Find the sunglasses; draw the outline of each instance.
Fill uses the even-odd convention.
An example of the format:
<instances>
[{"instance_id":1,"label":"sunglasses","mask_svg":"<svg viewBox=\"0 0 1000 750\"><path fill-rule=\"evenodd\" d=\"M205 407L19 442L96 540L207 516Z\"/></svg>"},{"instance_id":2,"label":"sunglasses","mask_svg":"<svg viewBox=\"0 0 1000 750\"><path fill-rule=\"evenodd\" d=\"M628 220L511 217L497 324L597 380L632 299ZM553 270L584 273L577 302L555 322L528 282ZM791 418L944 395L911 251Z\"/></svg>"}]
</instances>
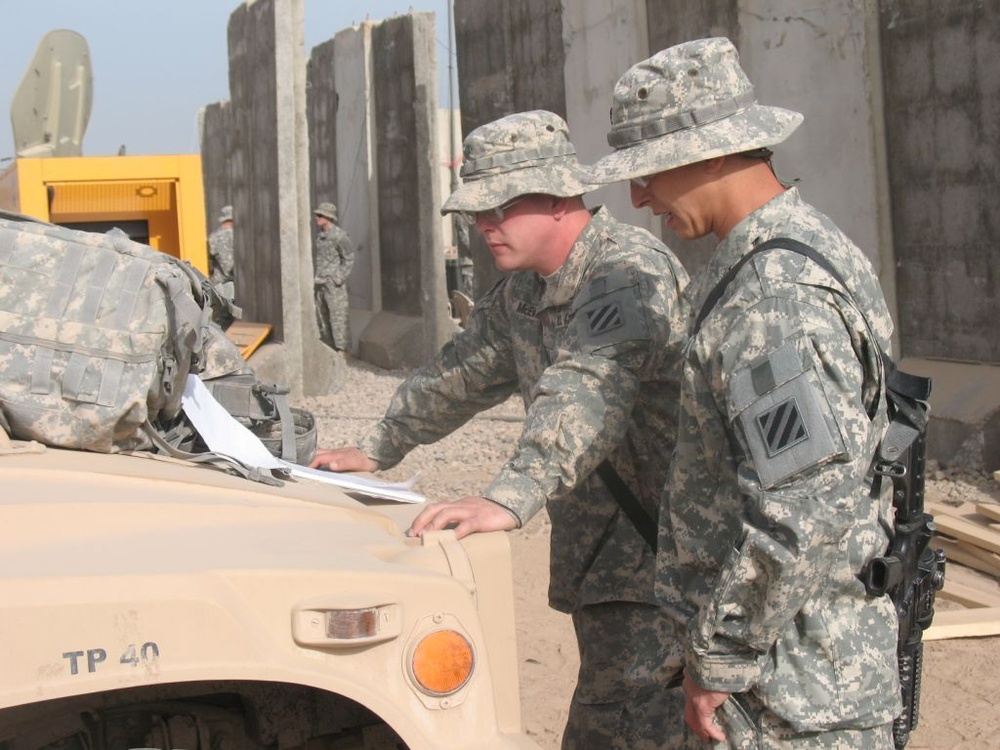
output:
<instances>
[{"instance_id":1,"label":"sunglasses","mask_svg":"<svg viewBox=\"0 0 1000 750\"><path fill-rule=\"evenodd\" d=\"M528 195L522 195L511 200L497 207L476 212L468 211L461 211L457 212L458 216L470 226L475 226L480 219L497 223L502 222L505 217L505 213L513 206L529 197Z\"/></svg>"},{"instance_id":2,"label":"sunglasses","mask_svg":"<svg viewBox=\"0 0 1000 750\"><path fill-rule=\"evenodd\" d=\"M630 179L630 183L641 189L647 188L649 184L655 176L655 173L650 175L635 177Z\"/></svg>"}]
</instances>

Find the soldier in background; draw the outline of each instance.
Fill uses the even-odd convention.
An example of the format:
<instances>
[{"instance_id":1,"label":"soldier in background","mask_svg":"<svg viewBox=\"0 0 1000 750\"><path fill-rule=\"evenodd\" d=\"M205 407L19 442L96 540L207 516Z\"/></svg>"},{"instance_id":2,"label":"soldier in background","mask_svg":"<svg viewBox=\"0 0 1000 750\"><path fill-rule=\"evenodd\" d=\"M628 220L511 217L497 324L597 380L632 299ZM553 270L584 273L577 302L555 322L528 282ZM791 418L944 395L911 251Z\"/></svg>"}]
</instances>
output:
<instances>
[{"instance_id":1,"label":"soldier in background","mask_svg":"<svg viewBox=\"0 0 1000 750\"><path fill-rule=\"evenodd\" d=\"M681 664L680 635L654 600L654 554L639 526L656 535L655 511L674 441L678 370L687 312L680 295L688 277L673 253L648 232L616 221L605 208L588 210L581 196L593 187L588 170L579 164L564 120L551 112L535 111L508 116L473 130L464 141L463 185L454 191L441 210L459 213L484 237L504 278L478 300L464 329L454 335L433 361L415 371L397 390L383 419L371 428L355 448L319 450L312 465L339 471L373 471L393 467L415 446L440 440L483 411L519 392L526 409L524 428L507 461L480 495L430 505L412 522L411 536L454 525L456 535L518 528L545 507L552 522L549 606L572 615L582 662L562 744L566 749L652 750L683 748L687 739L701 744L683 725L684 692L668 683ZM622 509L631 496L640 524Z\"/></svg>"},{"instance_id":2,"label":"soldier in background","mask_svg":"<svg viewBox=\"0 0 1000 750\"><path fill-rule=\"evenodd\" d=\"M234 275L233 213L232 205L222 207L218 220L219 227L208 237L209 251L210 281L217 286L233 281ZM227 297L232 298L231 289Z\"/></svg>"},{"instance_id":3,"label":"soldier in background","mask_svg":"<svg viewBox=\"0 0 1000 750\"><path fill-rule=\"evenodd\" d=\"M314 247L314 289L317 317L321 340L336 351L345 352L350 350L349 305L346 283L354 262L354 252L353 245L346 232L337 225L337 207L331 202L322 202L314 211L315 222L319 230Z\"/></svg>"},{"instance_id":4,"label":"soldier in background","mask_svg":"<svg viewBox=\"0 0 1000 750\"><path fill-rule=\"evenodd\" d=\"M798 112L759 104L729 39L701 39L666 49L627 70L614 87L609 143L617 150L593 165L600 179L630 181L632 202L664 218L666 226L686 241L713 234L719 244L686 293L693 313L684 363L677 444L660 511L657 588L660 600L685 631L685 720L702 738L733 748L761 747L866 749L892 747L891 723L901 708L896 659L897 620L889 597L869 595L860 576L869 561L887 550L892 498L873 490L873 460L888 423L881 351L889 351L892 324L876 273L860 249L827 217L778 179L770 165L770 147L785 140L804 118Z\"/></svg>"}]
</instances>

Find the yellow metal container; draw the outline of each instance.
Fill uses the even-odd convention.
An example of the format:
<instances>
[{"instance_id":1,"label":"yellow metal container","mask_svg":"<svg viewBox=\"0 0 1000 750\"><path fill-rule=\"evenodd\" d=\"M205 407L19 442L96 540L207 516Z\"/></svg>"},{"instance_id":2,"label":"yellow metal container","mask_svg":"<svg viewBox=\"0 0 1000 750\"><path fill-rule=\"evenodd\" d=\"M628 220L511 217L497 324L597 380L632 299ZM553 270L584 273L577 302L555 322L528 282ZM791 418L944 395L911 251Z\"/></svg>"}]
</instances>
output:
<instances>
[{"instance_id":1,"label":"yellow metal container","mask_svg":"<svg viewBox=\"0 0 1000 750\"><path fill-rule=\"evenodd\" d=\"M187 261L204 273L208 273L204 196L200 155L19 158L0 175L0 207L60 225L92 231L105 231L116 225L133 238L163 252Z\"/></svg>"}]
</instances>

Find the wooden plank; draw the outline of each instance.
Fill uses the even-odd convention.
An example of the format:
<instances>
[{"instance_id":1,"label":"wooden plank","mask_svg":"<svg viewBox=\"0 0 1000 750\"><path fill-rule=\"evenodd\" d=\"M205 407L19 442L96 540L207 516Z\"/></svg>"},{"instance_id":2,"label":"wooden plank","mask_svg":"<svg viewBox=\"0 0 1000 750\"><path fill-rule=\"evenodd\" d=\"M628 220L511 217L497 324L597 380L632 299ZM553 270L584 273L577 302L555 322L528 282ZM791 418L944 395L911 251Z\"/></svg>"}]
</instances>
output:
<instances>
[{"instance_id":1,"label":"wooden plank","mask_svg":"<svg viewBox=\"0 0 1000 750\"><path fill-rule=\"evenodd\" d=\"M991 529L1000 533L1000 523L994 523L994 519L980 511L980 506L986 507L988 511L992 508L997 508L996 512L1000 517L1000 510L997 506L984 503L977 504L965 501L956 506L937 502L929 502L925 504L925 509L937 518L942 515L959 518L981 526L986 529Z\"/></svg>"},{"instance_id":2,"label":"wooden plank","mask_svg":"<svg viewBox=\"0 0 1000 750\"><path fill-rule=\"evenodd\" d=\"M987 607L1000 607L1000 592L997 588L995 583L990 582L990 589L966 584L950 579L946 571L945 584L943 589L936 594L940 597L961 604L966 607L976 608Z\"/></svg>"},{"instance_id":3,"label":"wooden plank","mask_svg":"<svg viewBox=\"0 0 1000 750\"><path fill-rule=\"evenodd\" d=\"M975 505L976 511L981 515L993 522L1000 522L1000 505L992 503L979 502Z\"/></svg>"},{"instance_id":4,"label":"wooden plank","mask_svg":"<svg viewBox=\"0 0 1000 750\"><path fill-rule=\"evenodd\" d=\"M241 349L241 353L244 359L248 359L253 352L260 346L270 333L273 327L271 324L258 323L245 321L234 321L225 331L227 337Z\"/></svg>"},{"instance_id":5,"label":"wooden plank","mask_svg":"<svg viewBox=\"0 0 1000 750\"><path fill-rule=\"evenodd\" d=\"M1000 607L991 607L957 610L935 611L932 624L923 634L923 641L929 641L970 637L979 637L1000 635Z\"/></svg>"},{"instance_id":6,"label":"wooden plank","mask_svg":"<svg viewBox=\"0 0 1000 750\"><path fill-rule=\"evenodd\" d=\"M955 540L936 536L930 543L931 548L939 548L944 550L947 562L955 562L994 577L1000 576L1000 556L971 545L966 545Z\"/></svg>"},{"instance_id":7,"label":"wooden plank","mask_svg":"<svg viewBox=\"0 0 1000 750\"><path fill-rule=\"evenodd\" d=\"M942 514L935 514L934 522L938 532L943 534L992 552L1000 552L1000 532L988 528L965 519Z\"/></svg>"}]
</instances>

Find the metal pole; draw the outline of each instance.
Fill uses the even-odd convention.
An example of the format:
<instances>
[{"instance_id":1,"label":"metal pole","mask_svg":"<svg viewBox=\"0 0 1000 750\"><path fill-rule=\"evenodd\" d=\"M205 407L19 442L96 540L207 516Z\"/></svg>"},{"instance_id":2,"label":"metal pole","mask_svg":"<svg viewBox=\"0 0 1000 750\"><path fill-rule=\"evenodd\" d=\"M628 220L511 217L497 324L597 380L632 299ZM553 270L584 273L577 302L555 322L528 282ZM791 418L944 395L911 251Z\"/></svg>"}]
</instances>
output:
<instances>
[{"instance_id":1,"label":"metal pole","mask_svg":"<svg viewBox=\"0 0 1000 750\"><path fill-rule=\"evenodd\" d=\"M456 150L454 116L453 83L454 79L453 68L453 50L454 38L452 0L447 3L448 39L448 71L449 109L448 113L449 121L449 155L450 185L452 193L457 189L458 183L455 159Z\"/></svg>"}]
</instances>

